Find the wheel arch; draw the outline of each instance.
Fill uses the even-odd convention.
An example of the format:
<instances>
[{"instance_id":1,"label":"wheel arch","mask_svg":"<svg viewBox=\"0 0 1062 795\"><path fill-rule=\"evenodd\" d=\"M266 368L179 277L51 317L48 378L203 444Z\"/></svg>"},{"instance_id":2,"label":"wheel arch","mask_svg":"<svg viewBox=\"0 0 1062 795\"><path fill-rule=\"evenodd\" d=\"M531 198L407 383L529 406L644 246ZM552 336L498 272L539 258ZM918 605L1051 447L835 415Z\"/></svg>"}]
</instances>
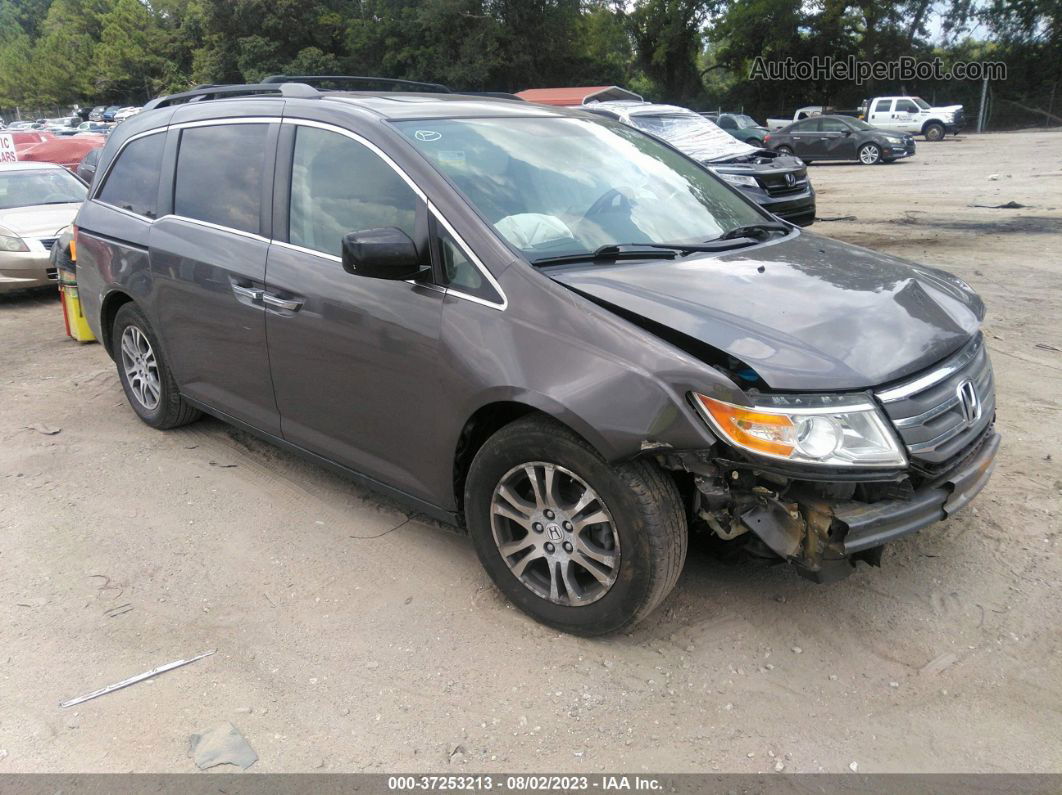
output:
<instances>
[{"instance_id":1,"label":"wheel arch","mask_svg":"<svg viewBox=\"0 0 1062 795\"><path fill-rule=\"evenodd\" d=\"M510 423L529 415L536 414L548 417L560 423L585 441L606 460L615 458L615 451L592 426L570 411L541 395L522 394L495 399L480 406L467 418L458 437L453 456L453 479L454 497L459 515L463 515L464 488L468 470L476 454L493 434Z\"/></svg>"},{"instance_id":2,"label":"wheel arch","mask_svg":"<svg viewBox=\"0 0 1062 795\"><path fill-rule=\"evenodd\" d=\"M113 342L112 335L114 322L117 314L121 307L128 303L135 302L132 296L120 289L116 289L111 291L106 295L101 303L100 314L100 322L101 342L112 359L114 358Z\"/></svg>"}]
</instances>

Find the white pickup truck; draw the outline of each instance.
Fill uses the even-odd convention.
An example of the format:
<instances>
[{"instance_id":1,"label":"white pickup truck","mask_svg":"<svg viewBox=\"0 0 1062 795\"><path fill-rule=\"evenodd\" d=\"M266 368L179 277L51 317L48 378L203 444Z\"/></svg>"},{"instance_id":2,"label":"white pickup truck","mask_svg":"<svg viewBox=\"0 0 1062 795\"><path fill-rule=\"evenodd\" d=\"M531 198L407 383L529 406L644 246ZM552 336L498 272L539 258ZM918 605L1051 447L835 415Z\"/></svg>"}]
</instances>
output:
<instances>
[{"instance_id":1,"label":"white pickup truck","mask_svg":"<svg viewBox=\"0 0 1062 795\"><path fill-rule=\"evenodd\" d=\"M875 127L889 131L924 135L927 141L939 141L948 133L957 134L965 122L962 104L943 107L933 107L917 96L883 96L864 101L862 108L862 116L865 121Z\"/></svg>"},{"instance_id":2,"label":"white pickup truck","mask_svg":"<svg viewBox=\"0 0 1062 795\"><path fill-rule=\"evenodd\" d=\"M768 131L775 131L801 120L813 116L821 115L825 112L823 106L807 106L797 110L791 119L777 118L770 118L766 119Z\"/></svg>"}]
</instances>

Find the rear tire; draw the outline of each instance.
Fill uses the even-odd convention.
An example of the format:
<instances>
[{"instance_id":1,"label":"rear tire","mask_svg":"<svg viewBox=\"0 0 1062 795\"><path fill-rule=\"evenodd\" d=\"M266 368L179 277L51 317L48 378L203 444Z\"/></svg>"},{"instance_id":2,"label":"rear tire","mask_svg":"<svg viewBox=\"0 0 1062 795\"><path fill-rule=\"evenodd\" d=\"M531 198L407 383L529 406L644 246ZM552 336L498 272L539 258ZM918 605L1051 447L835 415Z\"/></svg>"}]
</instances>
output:
<instances>
[{"instance_id":1,"label":"rear tire","mask_svg":"<svg viewBox=\"0 0 1062 795\"><path fill-rule=\"evenodd\" d=\"M938 123L930 123L925 126L923 130L924 137L928 141L939 141L944 139L946 131L944 126Z\"/></svg>"},{"instance_id":2,"label":"rear tire","mask_svg":"<svg viewBox=\"0 0 1062 795\"><path fill-rule=\"evenodd\" d=\"M632 626L655 609L675 585L684 564L688 541L685 515L675 482L652 461L635 461L609 466L586 441L555 420L538 415L517 420L491 436L474 457L466 482L464 506L469 531L479 559L496 585L516 606L540 622L573 635L593 636L616 632Z\"/></svg>"},{"instance_id":3,"label":"rear tire","mask_svg":"<svg viewBox=\"0 0 1062 795\"><path fill-rule=\"evenodd\" d=\"M128 401L139 418L151 427L162 430L178 427L192 422L200 417L200 412L186 403L180 394L176 383L162 355L158 339L143 313L137 305L131 302L120 307L115 317L112 337L114 348L113 352L119 376Z\"/></svg>"}]
</instances>

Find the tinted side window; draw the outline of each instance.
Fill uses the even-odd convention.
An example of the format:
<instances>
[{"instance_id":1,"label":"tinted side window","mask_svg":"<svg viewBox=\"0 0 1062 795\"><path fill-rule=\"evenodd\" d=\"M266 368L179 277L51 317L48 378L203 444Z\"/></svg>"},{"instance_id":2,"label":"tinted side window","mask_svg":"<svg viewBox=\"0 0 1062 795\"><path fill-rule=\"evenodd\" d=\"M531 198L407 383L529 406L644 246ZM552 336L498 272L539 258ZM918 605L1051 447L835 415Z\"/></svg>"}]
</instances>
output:
<instances>
[{"instance_id":1,"label":"tinted side window","mask_svg":"<svg viewBox=\"0 0 1062 795\"><path fill-rule=\"evenodd\" d=\"M897 100L895 109L897 112L918 113L919 109L914 102L907 100Z\"/></svg>"},{"instance_id":2,"label":"tinted side window","mask_svg":"<svg viewBox=\"0 0 1062 795\"><path fill-rule=\"evenodd\" d=\"M818 126L818 119L809 119L792 125L787 132L792 133L803 133L814 132Z\"/></svg>"},{"instance_id":3,"label":"tinted side window","mask_svg":"<svg viewBox=\"0 0 1062 795\"><path fill-rule=\"evenodd\" d=\"M230 124L204 127L195 127L182 130L178 155L174 196L174 214L256 234L260 231L260 210L268 124Z\"/></svg>"},{"instance_id":4,"label":"tinted side window","mask_svg":"<svg viewBox=\"0 0 1062 795\"><path fill-rule=\"evenodd\" d=\"M823 118L820 121L822 132L843 132L849 129L848 127L843 121L836 119Z\"/></svg>"},{"instance_id":5,"label":"tinted side window","mask_svg":"<svg viewBox=\"0 0 1062 795\"><path fill-rule=\"evenodd\" d=\"M343 237L350 232L382 227L397 227L414 240L418 197L404 180L376 154L355 140L334 132L300 126L296 133L292 171L288 242L339 257Z\"/></svg>"},{"instance_id":6,"label":"tinted side window","mask_svg":"<svg viewBox=\"0 0 1062 795\"><path fill-rule=\"evenodd\" d=\"M166 136L162 132L135 140L127 144L117 158L97 196L102 201L150 218L155 218L157 214L157 201L161 161Z\"/></svg>"},{"instance_id":7,"label":"tinted side window","mask_svg":"<svg viewBox=\"0 0 1062 795\"><path fill-rule=\"evenodd\" d=\"M729 116L721 116L718 120L718 126L727 130L737 129L737 125L734 119Z\"/></svg>"},{"instance_id":8,"label":"tinted side window","mask_svg":"<svg viewBox=\"0 0 1062 795\"><path fill-rule=\"evenodd\" d=\"M874 108L874 112L888 112L890 109L892 100L886 99L881 99L876 102Z\"/></svg>"}]
</instances>

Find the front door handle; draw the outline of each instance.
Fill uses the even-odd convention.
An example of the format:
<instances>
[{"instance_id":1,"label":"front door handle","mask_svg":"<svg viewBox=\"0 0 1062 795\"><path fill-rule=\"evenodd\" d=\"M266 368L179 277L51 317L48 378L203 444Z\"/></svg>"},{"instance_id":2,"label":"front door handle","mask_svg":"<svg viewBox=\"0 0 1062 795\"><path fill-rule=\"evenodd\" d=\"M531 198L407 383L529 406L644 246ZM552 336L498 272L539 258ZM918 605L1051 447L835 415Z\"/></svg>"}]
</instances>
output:
<instances>
[{"instance_id":1,"label":"front door handle","mask_svg":"<svg viewBox=\"0 0 1062 795\"><path fill-rule=\"evenodd\" d=\"M284 299L268 293L263 293L261 300L267 305L276 308L283 309L294 312L302 308L304 301L297 299Z\"/></svg>"},{"instance_id":2,"label":"front door handle","mask_svg":"<svg viewBox=\"0 0 1062 795\"><path fill-rule=\"evenodd\" d=\"M263 301L264 293L263 289L243 286L236 284L232 284L232 289L235 294L246 298L252 301Z\"/></svg>"}]
</instances>

